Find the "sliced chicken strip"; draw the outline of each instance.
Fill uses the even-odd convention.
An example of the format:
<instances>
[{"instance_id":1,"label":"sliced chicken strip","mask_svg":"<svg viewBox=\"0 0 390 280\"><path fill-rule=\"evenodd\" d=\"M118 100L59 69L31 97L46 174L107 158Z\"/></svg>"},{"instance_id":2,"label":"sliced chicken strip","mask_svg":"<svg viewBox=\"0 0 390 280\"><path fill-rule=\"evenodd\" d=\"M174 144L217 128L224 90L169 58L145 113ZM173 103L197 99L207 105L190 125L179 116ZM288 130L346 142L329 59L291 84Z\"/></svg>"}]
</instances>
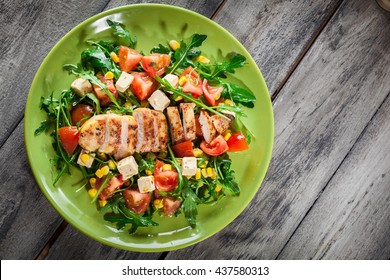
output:
<instances>
[{"instance_id":1,"label":"sliced chicken strip","mask_svg":"<svg viewBox=\"0 0 390 280\"><path fill-rule=\"evenodd\" d=\"M171 137L173 144L179 143L185 141L184 133L180 116L179 112L177 108L178 107L168 107L167 110L167 115L170 127Z\"/></svg>"},{"instance_id":2,"label":"sliced chicken strip","mask_svg":"<svg viewBox=\"0 0 390 280\"><path fill-rule=\"evenodd\" d=\"M194 140L196 137L196 127L194 111L195 105L194 103L182 103L180 104L180 108L182 115L183 127L185 140Z\"/></svg>"},{"instance_id":3,"label":"sliced chicken strip","mask_svg":"<svg viewBox=\"0 0 390 280\"><path fill-rule=\"evenodd\" d=\"M91 152L96 150L104 143L106 130L106 119L105 115L98 115L92 117L86 121L83 125L80 130L80 134L78 142L81 147L86 150Z\"/></svg>"},{"instance_id":4,"label":"sliced chicken strip","mask_svg":"<svg viewBox=\"0 0 390 280\"><path fill-rule=\"evenodd\" d=\"M217 132L212 122L211 118L206 111L200 111L199 121L201 128L203 136L206 142L209 143L214 139L217 133Z\"/></svg>"},{"instance_id":5,"label":"sliced chicken strip","mask_svg":"<svg viewBox=\"0 0 390 280\"><path fill-rule=\"evenodd\" d=\"M136 151L140 153L151 152L155 144L156 138L154 126L154 118L152 114L150 109L144 108L138 108L134 110L133 115L138 125L138 131L137 138Z\"/></svg>"},{"instance_id":6,"label":"sliced chicken strip","mask_svg":"<svg viewBox=\"0 0 390 280\"><path fill-rule=\"evenodd\" d=\"M134 118L135 117L125 115L121 116L122 120L121 139L121 144L119 149L114 156L117 160L124 158L133 154L135 150L137 138L137 128L138 126Z\"/></svg>"},{"instance_id":7,"label":"sliced chicken strip","mask_svg":"<svg viewBox=\"0 0 390 280\"><path fill-rule=\"evenodd\" d=\"M214 126L219 134L221 134L225 132L230 126L232 123L234 119L234 116L235 115L226 113L227 114L223 114L229 118L227 119L219 115L214 115L210 117Z\"/></svg>"},{"instance_id":8,"label":"sliced chicken strip","mask_svg":"<svg viewBox=\"0 0 390 280\"><path fill-rule=\"evenodd\" d=\"M122 123L122 117L121 115L113 114L107 114L106 117L106 130L104 143L99 147L98 151L103 153L110 154L115 154L120 149L121 145Z\"/></svg>"},{"instance_id":9,"label":"sliced chicken strip","mask_svg":"<svg viewBox=\"0 0 390 280\"><path fill-rule=\"evenodd\" d=\"M154 127L156 138L155 144L152 151L155 152L165 151L167 150L167 146L169 141L168 128L167 122L164 114L163 113L158 111L152 110L152 114L154 118Z\"/></svg>"}]
</instances>

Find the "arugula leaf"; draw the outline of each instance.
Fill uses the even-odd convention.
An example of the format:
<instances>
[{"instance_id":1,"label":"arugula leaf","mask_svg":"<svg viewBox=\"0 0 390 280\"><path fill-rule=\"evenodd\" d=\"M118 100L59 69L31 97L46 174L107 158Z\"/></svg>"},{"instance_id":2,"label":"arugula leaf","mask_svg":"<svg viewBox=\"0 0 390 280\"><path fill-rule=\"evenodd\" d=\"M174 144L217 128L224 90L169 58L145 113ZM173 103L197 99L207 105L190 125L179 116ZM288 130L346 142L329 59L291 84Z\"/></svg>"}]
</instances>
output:
<instances>
[{"instance_id":1,"label":"arugula leaf","mask_svg":"<svg viewBox=\"0 0 390 280\"><path fill-rule=\"evenodd\" d=\"M230 191L233 196L238 196L240 193L240 189L235 179L235 172L230 168L231 166L231 159L229 159L226 155L224 156L220 156L216 159L215 163L215 167L218 172L219 178L219 182L223 189L226 190Z\"/></svg>"},{"instance_id":2,"label":"arugula leaf","mask_svg":"<svg viewBox=\"0 0 390 280\"><path fill-rule=\"evenodd\" d=\"M182 197L183 195L184 200L182 204L183 211L186 218L189 222L192 225L196 225L196 217L198 213L197 209L197 205L202 201L199 198L188 185L186 185L183 190Z\"/></svg>"},{"instance_id":3,"label":"arugula leaf","mask_svg":"<svg viewBox=\"0 0 390 280\"><path fill-rule=\"evenodd\" d=\"M120 38L119 43L121 45L125 45L130 47L133 48L135 47L137 40L136 36L132 37L129 31L124 28L123 25L118 22L113 21L109 19L106 20L106 21L109 26L114 30L113 34Z\"/></svg>"},{"instance_id":4,"label":"arugula leaf","mask_svg":"<svg viewBox=\"0 0 390 280\"><path fill-rule=\"evenodd\" d=\"M114 73L116 79L118 79L121 74L120 70L110 57L106 55L100 46L96 47L96 49L90 49L84 50L81 54L81 63L84 69L94 70L106 72L110 71Z\"/></svg>"},{"instance_id":5,"label":"arugula leaf","mask_svg":"<svg viewBox=\"0 0 390 280\"><path fill-rule=\"evenodd\" d=\"M235 69L243 67L246 61L246 59L243 55L233 52L231 52L226 56L226 60L223 61L215 64L215 66L214 70L209 78L211 80L212 80L217 77L226 78L225 72L226 73L235 73Z\"/></svg>"},{"instance_id":6,"label":"arugula leaf","mask_svg":"<svg viewBox=\"0 0 390 280\"><path fill-rule=\"evenodd\" d=\"M238 104L241 104L249 108L253 108L254 107L254 103L252 102L256 101L256 98L254 94L248 90L235 84L231 83L222 82L222 84L226 90L222 91L222 96L226 98L229 98Z\"/></svg>"},{"instance_id":7,"label":"arugula leaf","mask_svg":"<svg viewBox=\"0 0 390 280\"><path fill-rule=\"evenodd\" d=\"M53 122L49 120L46 120L42 121L39 127L34 131L34 135L37 136L43 132L48 132L51 127L53 123Z\"/></svg>"},{"instance_id":8,"label":"arugula leaf","mask_svg":"<svg viewBox=\"0 0 390 280\"><path fill-rule=\"evenodd\" d=\"M87 40L86 42L94 46L97 46L101 48L106 52L109 53L115 50L117 46L116 45L116 41L114 40L103 40L97 41L91 40Z\"/></svg>"},{"instance_id":9,"label":"arugula leaf","mask_svg":"<svg viewBox=\"0 0 390 280\"><path fill-rule=\"evenodd\" d=\"M151 53L169 54L171 53L171 52L170 48L169 48L165 46L160 43L159 45L152 48Z\"/></svg>"}]
</instances>

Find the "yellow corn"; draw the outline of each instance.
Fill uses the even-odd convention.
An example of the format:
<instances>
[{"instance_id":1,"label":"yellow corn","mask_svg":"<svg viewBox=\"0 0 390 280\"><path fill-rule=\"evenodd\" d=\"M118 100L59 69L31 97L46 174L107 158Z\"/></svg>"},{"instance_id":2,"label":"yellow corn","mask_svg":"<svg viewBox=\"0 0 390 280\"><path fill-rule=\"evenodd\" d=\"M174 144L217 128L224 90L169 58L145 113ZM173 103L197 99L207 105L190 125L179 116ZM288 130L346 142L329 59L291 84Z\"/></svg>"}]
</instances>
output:
<instances>
[{"instance_id":1,"label":"yellow corn","mask_svg":"<svg viewBox=\"0 0 390 280\"><path fill-rule=\"evenodd\" d=\"M113 79L114 78L114 74L110 71L106 72L106 73L104 77L106 78L104 79Z\"/></svg>"},{"instance_id":2,"label":"yellow corn","mask_svg":"<svg viewBox=\"0 0 390 280\"><path fill-rule=\"evenodd\" d=\"M226 141L231 137L231 133L229 132L228 132L224 134L224 138Z\"/></svg>"},{"instance_id":3,"label":"yellow corn","mask_svg":"<svg viewBox=\"0 0 390 280\"><path fill-rule=\"evenodd\" d=\"M206 169L207 168L202 168L201 171L202 176L205 178L209 177L208 176Z\"/></svg>"},{"instance_id":4,"label":"yellow corn","mask_svg":"<svg viewBox=\"0 0 390 280\"><path fill-rule=\"evenodd\" d=\"M145 170L146 175L150 176L151 174L152 176L153 172L149 170Z\"/></svg>"},{"instance_id":5,"label":"yellow corn","mask_svg":"<svg viewBox=\"0 0 390 280\"><path fill-rule=\"evenodd\" d=\"M170 40L169 43L168 43L172 50L174 51L179 48L180 48L180 43L178 41L174 40Z\"/></svg>"},{"instance_id":6,"label":"yellow corn","mask_svg":"<svg viewBox=\"0 0 390 280\"><path fill-rule=\"evenodd\" d=\"M107 175L109 172L109 167L106 165L100 169L103 175Z\"/></svg>"},{"instance_id":7,"label":"yellow corn","mask_svg":"<svg viewBox=\"0 0 390 280\"><path fill-rule=\"evenodd\" d=\"M80 158L83 163L86 164L89 162L90 158L91 157L87 154L85 154L81 155L81 158Z\"/></svg>"},{"instance_id":8,"label":"yellow corn","mask_svg":"<svg viewBox=\"0 0 390 280\"><path fill-rule=\"evenodd\" d=\"M162 167L162 171L171 171L172 169L172 168L171 164L164 164Z\"/></svg>"},{"instance_id":9,"label":"yellow corn","mask_svg":"<svg viewBox=\"0 0 390 280\"><path fill-rule=\"evenodd\" d=\"M234 102L233 101L229 99L225 99L224 103L227 105L234 106Z\"/></svg>"},{"instance_id":10,"label":"yellow corn","mask_svg":"<svg viewBox=\"0 0 390 280\"><path fill-rule=\"evenodd\" d=\"M216 192L220 192L222 189L223 188L219 185L217 185L215 189Z\"/></svg>"},{"instance_id":11,"label":"yellow corn","mask_svg":"<svg viewBox=\"0 0 390 280\"><path fill-rule=\"evenodd\" d=\"M116 165L115 164L111 159L108 163L109 168L112 169L116 169Z\"/></svg>"},{"instance_id":12,"label":"yellow corn","mask_svg":"<svg viewBox=\"0 0 390 280\"><path fill-rule=\"evenodd\" d=\"M96 196L97 192L97 190L93 188L89 189L88 192L89 196L93 198L94 197Z\"/></svg>"},{"instance_id":13,"label":"yellow corn","mask_svg":"<svg viewBox=\"0 0 390 280\"><path fill-rule=\"evenodd\" d=\"M91 186L94 187L96 184L96 178L90 178L90 180L89 181Z\"/></svg>"},{"instance_id":14,"label":"yellow corn","mask_svg":"<svg viewBox=\"0 0 390 280\"><path fill-rule=\"evenodd\" d=\"M186 83L187 79L187 77L186 76L182 76L180 77L178 82L180 86L182 86Z\"/></svg>"},{"instance_id":15,"label":"yellow corn","mask_svg":"<svg viewBox=\"0 0 390 280\"><path fill-rule=\"evenodd\" d=\"M100 207L104 207L107 203L107 200L99 200L99 205Z\"/></svg>"},{"instance_id":16,"label":"yellow corn","mask_svg":"<svg viewBox=\"0 0 390 280\"><path fill-rule=\"evenodd\" d=\"M183 99L183 97L181 96L179 96L173 100L178 101L179 101Z\"/></svg>"},{"instance_id":17,"label":"yellow corn","mask_svg":"<svg viewBox=\"0 0 390 280\"><path fill-rule=\"evenodd\" d=\"M221 96L221 93L217 93L219 94L216 94L214 98L215 100L219 100Z\"/></svg>"},{"instance_id":18,"label":"yellow corn","mask_svg":"<svg viewBox=\"0 0 390 280\"><path fill-rule=\"evenodd\" d=\"M107 161L107 157L105 153L99 152L101 153L98 153L99 158L100 158L105 161L106 159Z\"/></svg>"},{"instance_id":19,"label":"yellow corn","mask_svg":"<svg viewBox=\"0 0 390 280\"><path fill-rule=\"evenodd\" d=\"M132 107L132 103L130 102L125 102L124 105L125 108L131 108Z\"/></svg>"},{"instance_id":20,"label":"yellow corn","mask_svg":"<svg viewBox=\"0 0 390 280\"><path fill-rule=\"evenodd\" d=\"M195 175L195 179L198 180L201 178L201 172L200 168L198 168L196 174Z\"/></svg>"},{"instance_id":21,"label":"yellow corn","mask_svg":"<svg viewBox=\"0 0 390 280\"><path fill-rule=\"evenodd\" d=\"M211 177L213 174L213 168L209 167L206 169L207 175L209 177Z\"/></svg>"},{"instance_id":22,"label":"yellow corn","mask_svg":"<svg viewBox=\"0 0 390 280\"><path fill-rule=\"evenodd\" d=\"M198 157L202 155L203 153L203 151L201 149L197 148L196 147L193 151L195 157Z\"/></svg>"},{"instance_id":23,"label":"yellow corn","mask_svg":"<svg viewBox=\"0 0 390 280\"><path fill-rule=\"evenodd\" d=\"M102 178L104 175L102 171L100 170L102 169L98 169L95 173L95 174L98 178Z\"/></svg>"},{"instance_id":24,"label":"yellow corn","mask_svg":"<svg viewBox=\"0 0 390 280\"><path fill-rule=\"evenodd\" d=\"M198 62L205 64L209 63L210 61L208 58L202 55L201 55L197 58Z\"/></svg>"},{"instance_id":25,"label":"yellow corn","mask_svg":"<svg viewBox=\"0 0 390 280\"><path fill-rule=\"evenodd\" d=\"M153 202L154 207L157 209L162 208L163 204L162 206L162 200L158 199L155 199Z\"/></svg>"},{"instance_id":26,"label":"yellow corn","mask_svg":"<svg viewBox=\"0 0 390 280\"><path fill-rule=\"evenodd\" d=\"M119 61L119 58L117 54L115 52L111 52L110 55L111 59L116 63L120 62Z\"/></svg>"}]
</instances>

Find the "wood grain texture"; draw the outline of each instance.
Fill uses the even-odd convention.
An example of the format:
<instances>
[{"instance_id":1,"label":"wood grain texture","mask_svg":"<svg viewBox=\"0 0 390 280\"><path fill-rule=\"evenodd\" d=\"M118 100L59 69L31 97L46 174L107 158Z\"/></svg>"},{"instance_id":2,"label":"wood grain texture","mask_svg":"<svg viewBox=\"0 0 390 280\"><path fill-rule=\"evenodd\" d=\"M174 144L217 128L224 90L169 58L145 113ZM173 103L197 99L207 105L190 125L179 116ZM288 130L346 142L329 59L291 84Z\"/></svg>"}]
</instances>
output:
<instances>
[{"instance_id":1,"label":"wood grain texture","mask_svg":"<svg viewBox=\"0 0 390 280\"><path fill-rule=\"evenodd\" d=\"M388 94L390 86L390 54L388 50L390 43L390 29L382 28L389 25L390 18L372 1L345 1L339 10L302 61L274 103L275 123L275 144L273 158L265 181L258 194L244 213L229 226L213 237L197 245L167 254L169 259L275 259L279 254L306 214L328 183L372 117ZM360 255L356 253L359 248L351 247L350 256L358 256L362 258L376 258L376 253L368 250ZM337 244L344 242L351 231L343 231L337 237ZM384 187L371 190L379 196ZM310 255L301 254L298 258L309 259Z\"/></svg>"},{"instance_id":2,"label":"wood grain texture","mask_svg":"<svg viewBox=\"0 0 390 280\"><path fill-rule=\"evenodd\" d=\"M236 37L248 50L257 63L266 81L271 95L274 94L296 60L300 55L320 28L322 23L333 10L339 4L340 0L327 0L323 1L309 0L300 0L280 1L272 0L256 1L258 0L245 1L245 5L240 1L229 0L215 18L215 21L222 25Z\"/></svg>"},{"instance_id":3,"label":"wood grain texture","mask_svg":"<svg viewBox=\"0 0 390 280\"><path fill-rule=\"evenodd\" d=\"M313 259L390 259L390 155L387 151L390 151L390 89L388 89L388 96L372 120L362 134L318 200L285 247L278 258L283 259L298 259L303 257Z\"/></svg>"}]
</instances>

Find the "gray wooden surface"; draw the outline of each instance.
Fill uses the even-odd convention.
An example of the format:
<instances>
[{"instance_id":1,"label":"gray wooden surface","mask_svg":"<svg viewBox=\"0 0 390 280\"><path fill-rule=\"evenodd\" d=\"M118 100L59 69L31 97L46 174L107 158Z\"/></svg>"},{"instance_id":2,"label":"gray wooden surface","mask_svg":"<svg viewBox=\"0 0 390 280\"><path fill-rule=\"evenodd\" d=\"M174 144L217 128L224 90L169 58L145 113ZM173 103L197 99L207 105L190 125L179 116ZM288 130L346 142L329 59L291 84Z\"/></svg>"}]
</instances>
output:
<instances>
[{"instance_id":1,"label":"gray wooden surface","mask_svg":"<svg viewBox=\"0 0 390 280\"><path fill-rule=\"evenodd\" d=\"M47 201L34 181L27 161L23 140L23 111L29 87L36 71L47 53L62 36L78 23L100 11L127 4L149 1L13 1L5 0L0 11L0 65L3 70L0 79L3 89L0 99L0 259L258 259L390 259L390 183L389 179L390 159L390 113L390 14L380 9L374 0L350 0L232 1L157 1L191 9L215 20L239 39L253 56L265 78L274 102L275 126L275 144L270 168L259 192L247 208L234 222L212 237L194 246L167 253L140 253L123 251L103 245L87 237L64 222Z\"/></svg>"}]
</instances>

